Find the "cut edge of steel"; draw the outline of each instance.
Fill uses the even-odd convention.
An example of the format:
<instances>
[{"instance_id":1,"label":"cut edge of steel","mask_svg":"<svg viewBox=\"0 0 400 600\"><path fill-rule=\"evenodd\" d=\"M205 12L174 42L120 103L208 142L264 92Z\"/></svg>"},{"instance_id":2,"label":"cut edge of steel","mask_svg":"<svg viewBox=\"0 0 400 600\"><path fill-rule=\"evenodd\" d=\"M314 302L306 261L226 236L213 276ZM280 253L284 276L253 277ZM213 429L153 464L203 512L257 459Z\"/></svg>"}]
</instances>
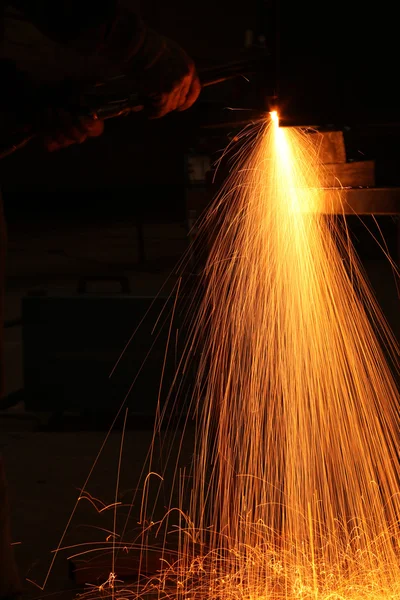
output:
<instances>
[{"instance_id":1,"label":"cut edge of steel","mask_svg":"<svg viewBox=\"0 0 400 600\"><path fill-rule=\"evenodd\" d=\"M367 215L395 215L400 214L400 187L388 188L390 187L380 188L325 188L325 195L326 207L323 214Z\"/></svg>"}]
</instances>

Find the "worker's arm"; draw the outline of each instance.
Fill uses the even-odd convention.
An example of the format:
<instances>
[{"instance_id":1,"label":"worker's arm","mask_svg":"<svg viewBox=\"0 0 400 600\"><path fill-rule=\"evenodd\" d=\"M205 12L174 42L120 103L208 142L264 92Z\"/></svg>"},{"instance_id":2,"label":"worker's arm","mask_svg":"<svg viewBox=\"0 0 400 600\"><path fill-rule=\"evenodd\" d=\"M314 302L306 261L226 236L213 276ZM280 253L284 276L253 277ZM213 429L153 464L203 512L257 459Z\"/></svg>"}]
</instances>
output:
<instances>
[{"instance_id":1,"label":"worker's arm","mask_svg":"<svg viewBox=\"0 0 400 600\"><path fill-rule=\"evenodd\" d=\"M10 0L10 4L23 13L25 17L41 31L50 38L60 42L67 43L86 36L90 37L100 43L107 34L108 30L116 18L117 12L117 0L14 0ZM92 35L97 31L97 37Z\"/></svg>"},{"instance_id":2,"label":"worker's arm","mask_svg":"<svg viewBox=\"0 0 400 600\"><path fill-rule=\"evenodd\" d=\"M79 40L87 52L93 51L103 55L116 64L126 73L136 77L139 90L147 97L153 117L159 117L175 110L184 110L191 106L199 95L200 87L193 62L177 44L146 27L136 9L125 6L121 0L45 0L12 0L13 5L20 10L42 31L48 36L62 43L70 43Z\"/></svg>"},{"instance_id":3,"label":"worker's arm","mask_svg":"<svg viewBox=\"0 0 400 600\"><path fill-rule=\"evenodd\" d=\"M161 117L172 111L180 111L189 108L196 100L200 92L200 85L193 62L177 44L147 28L136 11L125 7L117 0L56 0L12 0L13 5L18 9L44 33L49 37L63 44L77 43L84 52L102 55L115 64L121 72L127 73L136 81L137 91L143 94L148 114L151 118ZM99 135L103 129L103 123L88 120L76 122L60 110L53 111L50 105L50 111L44 116L46 145L50 151ZM27 98L26 93L17 92L20 98Z\"/></svg>"}]
</instances>

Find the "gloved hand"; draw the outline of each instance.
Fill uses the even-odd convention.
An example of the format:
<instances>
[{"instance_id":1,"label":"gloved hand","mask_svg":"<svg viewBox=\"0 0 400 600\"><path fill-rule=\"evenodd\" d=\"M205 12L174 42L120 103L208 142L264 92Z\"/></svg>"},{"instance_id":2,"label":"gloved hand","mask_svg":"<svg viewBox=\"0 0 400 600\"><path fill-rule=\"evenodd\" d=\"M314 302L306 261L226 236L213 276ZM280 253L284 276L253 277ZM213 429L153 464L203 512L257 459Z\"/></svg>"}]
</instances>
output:
<instances>
[{"instance_id":1,"label":"gloved hand","mask_svg":"<svg viewBox=\"0 0 400 600\"><path fill-rule=\"evenodd\" d=\"M34 117L34 127L43 141L46 149L51 152L76 144L80 144L92 137L97 137L104 132L104 122L87 117L80 117L74 116L79 105L79 87L71 81L65 81L57 85L45 86L38 90L35 100L37 105L36 113ZM67 112L70 105L72 112Z\"/></svg>"},{"instance_id":2,"label":"gloved hand","mask_svg":"<svg viewBox=\"0 0 400 600\"><path fill-rule=\"evenodd\" d=\"M186 53L178 44L151 31L148 31L144 51L148 63L141 68L137 67L137 77L139 89L148 103L145 109L148 113L150 118L159 118L173 111L183 111L191 107L197 99L201 91L201 86L194 63ZM132 70L136 70L135 63Z\"/></svg>"},{"instance_id":3,"label":"gloved hand","mask_svg":"<svg viewBox=\"0 0 400 600\"><path fill-rule=\"evenodd\" d=\"M34 83L26 74L20 71L12 61L0 60L0 73L7 93L0 96L0 131L4 140L9 136L12 140L19 131L22 140L24 134L28 137L33 133L43 140L45 146L50 152L77 143L81 143L91 137L97 137L103 132L104 124L101 120L94 120L89 118L81 119L70 116L77 110L72 108L71 113L61 108L66 105L79 106L79 89L76 83L69 81L56 84L43 85Z\"/></svg>"},{"instance_id":4,"label":"gloved hand","mask_svg":"<svg viewBox=\"0 0 400 600\"><path fill-rule=\"evenodd\" d=\"M69 113L62 110L51 110L49 112L46 124L43 128L43 139L46 149L51 152L76 144L81 144L89 138L100 136L104 130L104 122L100 120L96 120L88 118L73 118Z\"/></svg>"}]
</instances>

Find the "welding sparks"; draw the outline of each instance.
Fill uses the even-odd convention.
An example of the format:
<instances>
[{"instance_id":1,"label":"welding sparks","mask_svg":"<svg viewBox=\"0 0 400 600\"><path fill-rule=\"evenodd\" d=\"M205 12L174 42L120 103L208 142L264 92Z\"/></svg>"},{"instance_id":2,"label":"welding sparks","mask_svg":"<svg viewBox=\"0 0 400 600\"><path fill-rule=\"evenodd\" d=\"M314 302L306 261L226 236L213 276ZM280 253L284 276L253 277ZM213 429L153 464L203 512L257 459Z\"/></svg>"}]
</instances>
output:
<instances>
[{"instance_id":1,"label":"welding sparks","mask_svg":"<svg viewBox=\"0 0 400 600\"><path fill-rule=\"evenodd\" d=\"M144 553L151 528L168 542L171 531L177 539L174 560L168 560L167 542L157 575L143 577L134 588L112 589L111 596L137 598L150 594L173 600L400 600L399 542L399 393L386 357L397 367L399 350L364 277L343 223L335 215L325 214L326 198L321 183L325 178L315 147L304 132L279 126L279 116L274 110L260 131L246 133L248 141L237 154L230 178L204 220L203 229L213 239L202 281L202 298L186 353L181 362L181 371L186 372L191 353L197 349L200 359L194 401L197 426L188 505L183 489L189 478L175 474L180 506L168 509L163 520L145 517L149 479L146 483L140 515ZM114 547L127 542L113 540Z\"/></svg>"},{"instance_id":2,"label":"welding sparks","mask_svg":"<svg viewBox=\"0 0 400 600\"><path fill-rule=\"evenodd\" d=\"M277 111L276 112L275 110L270 112L270 117L275 126L279 126L279 119Z\"/></svg>"},{"instance_id":3,"label":"welding sparks","mask_svg":"<svg viewBox=\"0 0 400 600\"><path fill-rule=\"evenodd\" d=\"M274 111L261 133L240 152L230 178L204 224L210 230L214 224L213 243L204 274L205 292L194 337L201 340L203 351L198 376L197 409L199 416L190 517L191 527L181 539L181 561L173 566L179 580L174 593L175 597L201 597L209 600L299 598L357 600L364 598L400 598L399 535L398 392L377 336L377 328L388 353L397 361L397 347L364 278L346 232L336 216L325 215L324 174L314 147L303 132L279 127L279 115Z\"/></svg>"}]
</instances>

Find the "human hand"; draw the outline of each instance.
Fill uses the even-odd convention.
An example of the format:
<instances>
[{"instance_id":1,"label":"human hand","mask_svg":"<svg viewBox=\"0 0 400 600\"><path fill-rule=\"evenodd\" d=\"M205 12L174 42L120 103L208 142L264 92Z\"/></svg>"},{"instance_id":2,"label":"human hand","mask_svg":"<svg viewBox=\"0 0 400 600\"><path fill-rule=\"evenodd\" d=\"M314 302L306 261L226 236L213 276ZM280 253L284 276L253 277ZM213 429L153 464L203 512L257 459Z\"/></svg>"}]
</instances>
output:
<instances>
[{"instance_id":1,"label":"human hand","mask_svg":"<svg viewBox=\"0 0 400 600\"><path fill-rule=\"evenodd\" d=\"M151 118L160 118L173 111L183 111L191 107L197 99L201 91L201 85L193 61L179 45L169 39L161 37L154 33L148 34L157 37L153 45L158 50L154 51L155 56L151 61L152 43L148 44L150 55L148 66L137 76L140 90L149 103L146 109Z\"/></svg>"},{"instance_id":2,"label":"human hand","mask_svg":"<svg viewBox=\"0 0 400 600\"><path fill-rule=\"evenodd\" d=\"M101 120L96 120L88 117L76 118L73 117L67 112L61 109L48 111L45 129L44 127L43 139L45 147L50 153L70 146L74 144L81 144L89 138L98 137L104 132L104 122Z\"/></svg>"}]
</instances>

